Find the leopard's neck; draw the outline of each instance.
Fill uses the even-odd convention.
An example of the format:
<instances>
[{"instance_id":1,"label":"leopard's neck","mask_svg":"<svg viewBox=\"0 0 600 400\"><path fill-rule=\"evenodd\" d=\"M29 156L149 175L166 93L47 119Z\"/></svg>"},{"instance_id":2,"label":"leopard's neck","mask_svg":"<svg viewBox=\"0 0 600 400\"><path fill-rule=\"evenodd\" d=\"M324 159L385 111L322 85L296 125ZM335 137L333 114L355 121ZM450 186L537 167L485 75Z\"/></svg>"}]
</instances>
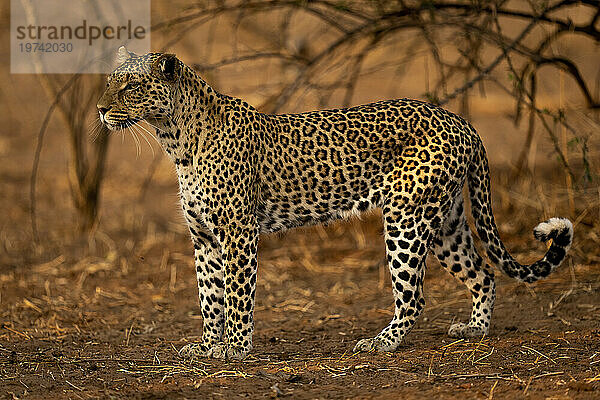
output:
<instances>
[{"instance_id":1,"label":"leopard's neck","mask_svg":"<svg viewBox=\"0 0 600 400\"><path fill-rule=\"evenodd\" d=\"M221 109L220 104L225 96L221 95L211 87L188 66L184 66L178 82L173 89L172 107L167 118L160 121L148 121L157 128L156 133L159 142L168 155L175 164L186 166L192 162L193 157L198 155L207 136L214 133L220 119Z\"/></svg>"}]
</instances>

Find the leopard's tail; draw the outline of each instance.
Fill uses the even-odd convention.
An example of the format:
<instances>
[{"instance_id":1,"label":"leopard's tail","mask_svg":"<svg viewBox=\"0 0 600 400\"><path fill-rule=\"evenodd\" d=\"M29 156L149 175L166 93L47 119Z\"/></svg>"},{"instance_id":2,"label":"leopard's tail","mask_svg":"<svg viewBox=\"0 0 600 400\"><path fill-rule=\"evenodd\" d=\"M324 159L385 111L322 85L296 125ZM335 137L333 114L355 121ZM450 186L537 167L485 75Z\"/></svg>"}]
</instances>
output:
<instances>
[{"instance_id":1,"label":"leopard's tail","mask_svg":"<svg viewBox=\"0 0 600 400\"><path fill-rule=\"evenodd\" d=\"M473 149L474 153L468 173L468 182L472 213L475 223L476 229L491 262L495 264L510 277L526 282L533 282L545 277L555 270L565 258L572 242L573 234L573 225L567 218L552 218L537 225L533 231L535 238L543 242L552 240L551 244L543 258L529 265L523 265L517 262L508 252L500 239L491 206L490 179L488 161L484 146L478 136L474 135Z\"/></svg>"}]
</instances>

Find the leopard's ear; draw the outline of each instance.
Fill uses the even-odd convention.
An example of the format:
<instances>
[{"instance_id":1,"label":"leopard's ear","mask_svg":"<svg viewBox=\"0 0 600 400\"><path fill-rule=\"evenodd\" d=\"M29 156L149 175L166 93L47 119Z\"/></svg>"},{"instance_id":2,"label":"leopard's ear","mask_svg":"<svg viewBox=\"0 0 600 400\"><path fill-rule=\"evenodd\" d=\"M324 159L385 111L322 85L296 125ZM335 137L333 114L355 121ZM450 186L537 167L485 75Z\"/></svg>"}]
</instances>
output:
<instances>
[{"instance_id":1,"label":"leopard's ear","mask_svg":"<svg viewBox=\"0 0 600 400\"><path fill-rule=\"evenodd\" d=\"M171 83L177 81L179 77L181 69L181 63L174 54L162 54L153 64L152 69L155 74L161 78Z\"/></svg>"},{"instance_id":2,"label":"leopard's ear","mask_svg":"<svg viewBox=\"0 0 600 400\"><path fill-rule=\"evenodd\" d=\"M135 53L128 51L126 47L124 46L120 46L118 50L115 58L115 62L119 65L123 64L126 60L132 57L137 56Z\"/></svg>"}]
</instances>

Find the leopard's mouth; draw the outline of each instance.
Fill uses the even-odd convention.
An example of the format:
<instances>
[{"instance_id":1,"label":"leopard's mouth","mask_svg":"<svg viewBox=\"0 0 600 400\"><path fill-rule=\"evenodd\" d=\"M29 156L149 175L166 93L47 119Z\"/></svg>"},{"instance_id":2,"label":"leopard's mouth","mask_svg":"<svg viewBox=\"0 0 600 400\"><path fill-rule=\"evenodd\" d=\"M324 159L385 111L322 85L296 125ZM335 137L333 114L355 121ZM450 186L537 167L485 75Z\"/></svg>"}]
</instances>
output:
<instances>
[{"instance_id":1,"label":"leopard's mouth","mask_svg":"<svg viewBox=\"0 0 600 400\"><path fill-rule=\"evenodd\" d=\"M138 122L142 120L143 119L137 118L127 118L126 120L115 123L109 122L105 118L103 122L105 126L111 130L116 131L123 130L138 123Z\"/></svg>"}]
</instances>

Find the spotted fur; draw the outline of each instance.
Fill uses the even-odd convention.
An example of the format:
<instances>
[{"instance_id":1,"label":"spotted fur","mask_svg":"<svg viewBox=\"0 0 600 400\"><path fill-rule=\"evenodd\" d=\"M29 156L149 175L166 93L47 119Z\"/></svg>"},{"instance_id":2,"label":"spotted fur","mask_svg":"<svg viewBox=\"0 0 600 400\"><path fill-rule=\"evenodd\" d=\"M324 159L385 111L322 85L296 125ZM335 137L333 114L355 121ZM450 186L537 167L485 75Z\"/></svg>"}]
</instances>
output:
<instances>
[{"instance_id":1,"label":"spotted fur","mask_svg":"<svg viewBox=\"0 0 600 400\"><path fill-rule=\"evenodd\" d=\"M537 226L536 238L552 242L544 258L530 265L521 265L509 255L499 237L491 207L488 162L481 139L470 124L453 113L424 102L407 99L383 101L350 108L273 116L258 112L244 101L217 93L191 69L172 55L155 53L140 56L119 51L127 59L109 76L107 89L98 104L102 121L111 129L121 129L144 119L156 127L157 138L176 167L183 210L194 244L200 303L204 324L202 342L185 346L180 353L184 357L203 356L234 359L244 358L252 348L253 316L259 234L329 221L376 208L382 208L387 259L391 275L395 309L392 320L377 336L359 341L355 351L395 351L424 309L423 284L426 254L431 250L450 273L465 284L472 294L473 306L470 321L450 326L449 334L458 338L487 334L495 298L494 274L474 246L463 205L462 188L467 182L475 225L491 262L510 276L529 283L546 276L562 262L571 243L574 230L567 219L552 219Z\"/></svg>"}]
</instances>

